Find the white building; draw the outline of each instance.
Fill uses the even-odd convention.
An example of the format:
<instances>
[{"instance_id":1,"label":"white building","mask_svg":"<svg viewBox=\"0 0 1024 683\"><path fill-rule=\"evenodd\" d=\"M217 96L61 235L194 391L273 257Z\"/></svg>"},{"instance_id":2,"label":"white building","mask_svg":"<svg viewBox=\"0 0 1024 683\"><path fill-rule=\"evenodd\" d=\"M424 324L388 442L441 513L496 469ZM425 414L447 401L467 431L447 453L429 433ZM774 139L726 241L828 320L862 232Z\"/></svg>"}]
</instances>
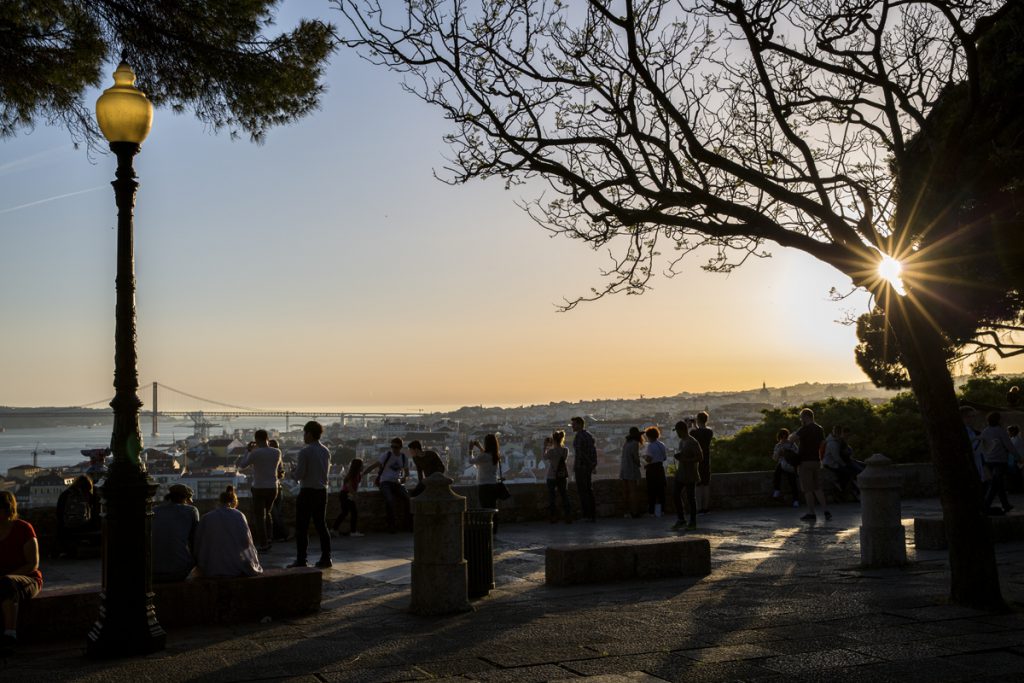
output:
<instances>
[{"instance_id":1,"label":"white building","mask_svg":"<svg viewBox=\"0 0 1024 683\"><path fill-rule=\"evenodd\" d=\"M75 476L60 475L53 473L49 473L34 478L29 485L28 507L35 508L55 507L62 492L75 480Z\"/></svg>"},{"instance_id":2,"label":"white building","mask_svg":"<svg viewBox=\"0 0 1024 683\"><path fill-rule=\"evenodd\" d=\"M251 498L251 493L246 476L239 473L233 469L223 469L217 468L207 472L195 473L188 473L177 478L174 483L181 483L190 487L194 493L194 500L217 500L228 485L234 486L236 494L239 498Z\"/></svg>"}]
</instances>

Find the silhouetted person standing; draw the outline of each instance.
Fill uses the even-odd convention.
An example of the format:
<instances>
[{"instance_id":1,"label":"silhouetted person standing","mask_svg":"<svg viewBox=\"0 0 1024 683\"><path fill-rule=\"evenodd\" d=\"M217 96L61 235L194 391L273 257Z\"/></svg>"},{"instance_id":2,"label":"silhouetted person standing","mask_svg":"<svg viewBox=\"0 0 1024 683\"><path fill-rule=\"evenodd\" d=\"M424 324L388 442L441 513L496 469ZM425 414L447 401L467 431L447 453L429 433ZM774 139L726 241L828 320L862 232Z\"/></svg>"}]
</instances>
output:
<instances>
[{"instance_id":1,"label":"silhouetted person standing","mask_svg":"<svg viewBox=\"0 0 1024 683\"><path fill-rule=\"evenodd\" d=\"M815 497L819 501L824 511L825 520L830 520L832 516L828 510L822 484L820 450L825 438L824 429L814 421L814 413L810 408L804 408L800 413L802 426L789 437L797 443L800 460L798 475L809 511L800 519L811 522L816 522Z\"/></svg>"},{"instance_id":2,"label":"silhouetted person standing","mask_svg":"<svg viewBox=\"0 0 1024 683\"><path fill-rule=\"evenodd\" d=\"M284 490L282 481L285 477L285 468L283 462L279 466L276 473L278 494L274 501L271 511L272 527L272 541L285 541L289 540L288 531L284 521L283 504ZM267 441L270 447L280 449L279 442L275 439L271 439Z\"/></svg>"},{"instance_id":3,"label":"silhouetted person standing","mask_svg":"<svg viewBox=\"0 0 1024 683\"><path fill-rule=\"evenodd\" d=\"M585 428L585 420L581 417L573 417L570 424L575 434L573 442L574 458L574 475L581 508L582 520L592 522L596 521L596 504L593 493L592 478L597 468L597 455L594 437Z\"/></svg>"},{"instance_id":4,"label":"silhouetted person standing","mask_svg":"<svg viewBox=\"0 0 1024 683\"><path fill-rule=\"evenodd\" d=\"M271 512L275 501L279 494L278 485L278 471L282 464L282 455L280 449L269 446L267 430L259 429L254 432L254 440L247 452L238 462L239 469L251 466L253 470L253 477L251 487L251 503L252 527L259 552L265 552L271 549L271 531L268 531L268 518L272 529Z\"/></svg>"},{"instance_id":5,"label":"silhouetted person standing","mask_svg":"<svg viewBox=\"0 0 1024 683\"><path fill-rule=\"evenodd\" d=\"M678 520L672 527L673 531L688 530L695 530L697 526L696 484L699 477L699 469L703 456L702 448L697 440L687 432L687 424L679 420L674 428L679 440L679 449L675 456L678 461L673 484L673 498ZM689 516L689 524L686 520L687 516L684 512L684 494Z\"/></svg>"},{"instance_id":6,"label":"silhouetted person standing","mask_svg":"<svg viewBox=\"0 0 1024 683\"><path fill-rule=\"evenodd\" d=\"M707 425L709 418L708 412L702 411L696 414L696 427L690 430L690 434L697 441L701 448L703 456L698 468L700 481L696 488L698 511L706 514L710 508L710 480L711 476L710 461L710 450L714 432Z\"/></svg>"},{"instance_id":7,"label":"silhouetted person standing","mask_svg":"<svg viewBox=\"0 0 1024 683\"><path fill-rule=\"evenodd\" d=\"M300 490L296 500L296 561L288 567L307 567L308 527L311 519L319 536L321 553L320 559L315 565L320 568L332 567L330 538L326 522L327 491L328 475L330 464L330 452L319 440L323 431L322 425L315 421L309 421L304 426L303 438L306 445L299 452L293 475L300 485Z\"/></svg>"},{"instance_id":8,"label":"silhouetted person standing","mask_svg":"<svg viewBox=\"0 0 1024 683\"><path fill-rule=\"evenodd\" d=\"M648 506L649 514L659 518L663 515L666 499L666 480L665 467L668 455L667 447L660 440L660 429L656 426L650 426L644 432L647 441L645 475L647 484Z\"/></svg>"},{"instance_id":9,"label":"silhouetted person standing","mask_svg":"<svg viewBox=\"0 0 1024 683\"><path fill-rule=\"evenodd\" d=\"M986 514L992 513L990 507L995 497L999 497L1004 515L1013 508L1007 497L1005 482L1011 454L1016 452L1016 448L1012 442L1006 429L1002 426L1001 415L997 410L987 414L987 426L981 433L981 447L984 459L984 466L988 469L989 478L987 482L983 505L983 509Z\"/></svg>"}]
</instances>

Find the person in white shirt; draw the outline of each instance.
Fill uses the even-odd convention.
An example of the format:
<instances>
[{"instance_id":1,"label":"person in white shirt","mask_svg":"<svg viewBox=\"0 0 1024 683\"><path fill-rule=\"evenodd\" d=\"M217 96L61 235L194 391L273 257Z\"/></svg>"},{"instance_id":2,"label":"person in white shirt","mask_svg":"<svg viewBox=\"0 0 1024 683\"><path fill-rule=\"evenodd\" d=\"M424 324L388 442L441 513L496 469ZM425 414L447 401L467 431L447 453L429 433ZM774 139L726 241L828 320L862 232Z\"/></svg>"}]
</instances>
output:
<instances>
[{"instance_id":1,"label":"person in white shirt","mask_svg":"<svg viewBox=\"0 0 1024 683\"><path fill-rule=\"evenodd\" d=\"M478 497L481 508L497 509L498 481L498 466L501 458L497 434L485 434L483 446L476 440L471 441L469 446L470 454L469 461L477 467L477 473ZM497 533L498 527L497 512L493 518L493 533ZM474 449L479 449L479 453L473 456Z\"/></svg>"},{"instance_id":2,"label":"person in white shirt","mask_svg":"<svg viewBox=\"0 0 1024 683\"><path fill-rule=\"evenodd\" d=\"M330 451L319 441L323 431L322 425L315 421L309 421L304 426L303 438L306 445L299 452L296 466L292 474L299 484L300 488L296 501L296 560L289 567L307 567L308 529L311 520L319 536L321 555L315 566L324 569L332 567L330 536L326 521L328 475L330 467Z\"/></svg>"},{"instance_id":3,"label":"person in white shirt","mask_svg":"<svg viewBox=\"0 0 1024 683\"><path fill-rule=\"evenodd\" d=\"M259 551L263 552L271 550L270 534L268 532L268 519L279 492L278 485L278 471L282 464L282 455L280 449L269 446L267 430L259 429L254 434L254 441L250 443L246 454L239 460L238 467L242 469L249 467L253 468L251 489L252 497L252 512L253 528Z\"/></svg>"},{"instance_id":4,"label":"person in white shirt","mask_svg":"<svg viewBox=\"0 0 1024 683\"><path fill-rule=\"evenodd\" d=\"M402 450L404 443L401 438L396 437L391 440L389 451L381 454L378 460L365 469L364 475L376 470L381 470L376 480L385 501L388 533L396 533L400 527L397 517L401 516L401 529L409 528L409 516L410 503L409 494L403 484L409 475L409 458Z\"/></svg>"},{"instance_id":5,"label":"person in white shirt","mask_svg":"<svg viewBox=\"0 0 1024 683\"><path fill-rule=\"evenodd\" d=\"M982 507L986 513L990 513L992 502L998 494L1004 515L1015 507L1009 502L1006 490L1006 477L1011 455L1016 451L1007 431L1002 425L1001 413L994 411L987 415L987 425L980 435L981 447L984 459L984 464L988 471L989 477Z\"/></svg>"}]
</instances>

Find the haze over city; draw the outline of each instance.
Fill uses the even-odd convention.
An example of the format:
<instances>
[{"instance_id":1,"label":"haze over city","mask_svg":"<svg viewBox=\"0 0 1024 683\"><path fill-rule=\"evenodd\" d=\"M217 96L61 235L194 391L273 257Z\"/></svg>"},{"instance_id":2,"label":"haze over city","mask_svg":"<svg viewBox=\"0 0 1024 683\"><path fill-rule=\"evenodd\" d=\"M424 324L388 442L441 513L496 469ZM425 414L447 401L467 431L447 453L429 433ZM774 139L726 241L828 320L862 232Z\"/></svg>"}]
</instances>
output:
<instances>
[{"instance_id":1,"label":"haze over city","mask_svg":"<svg viewBox=\"0 0 1024 683\"><path fill-rule=\"evenodd\" d=\"M832 302L828 291L849 292L849 279L808 256L769 245L773 259L754 259L728 276L702 272L700 253L685 261L677 278L657 278L643 297L614 296L559 314L557 305L599 286L606 255L564 238L553 239L515 205L544 191L539 183L505 190L499 180L454 187L443 184L446 124L439 113L401 90L398 77L370 66L347 49L332 56L322 110L292 125L272 130L263 146L210 133L191 117L157 108L152 133L134 163L140 180L135 219L140 381L165 383L202 396L254 407L363 407L426 408L470 404L507 405L587 398L629 398L813 382L857 382L865 379L853 360L854 328L835 321L868 310L866 293ZM110 187L115 160L99 150L75 149L65 129L43 126L0 145L0 232L6 260L0 272L4 322L0 343L0 405L76 405L111 396L115 208ZM278 23L286 27L312 8L300 2L285 2ZM998 363L999 372L1020 372L1021 361Z\"/></svg>"}]
</instances>

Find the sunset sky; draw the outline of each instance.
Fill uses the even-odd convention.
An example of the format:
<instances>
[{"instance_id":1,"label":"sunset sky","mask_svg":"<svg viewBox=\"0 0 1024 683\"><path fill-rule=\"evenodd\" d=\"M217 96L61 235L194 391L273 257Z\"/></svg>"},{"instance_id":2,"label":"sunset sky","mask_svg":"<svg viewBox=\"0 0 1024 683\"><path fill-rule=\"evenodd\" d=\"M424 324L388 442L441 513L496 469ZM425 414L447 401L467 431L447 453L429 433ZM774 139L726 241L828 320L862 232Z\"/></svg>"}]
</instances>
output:
<instances>
[{"instance_id":1,"label":"sunset sky","mask_svg":"<svg viewBox=\"0 0 1024 683\"><path fill-rule=\"evenodd\" d=\"M135 163L140 182L135 220L140 377L229 403L266 408L303 407L425 409L472 404L505 405L596 398L628 398L812 382L864 381L853 359L854 329L835 320L867 310L867 297L860 292L838 303L828 300L830 287L848 288L847 278L800 253L774 248L774 258L749 263L729 276L704 273L693 259L674 280L659 277L648 295L611 297L559 314L557 304L597 286L606 257L579 242L551 237L517 208L515 201L537 195L538 186L505 190L499 180L449 188L431 174L444 165L446 125L440 113L399 89L397 78L342 50L331 60L322 110L286 128L273 129L262 147L210 133L188 116L157 109L152 131ZM64 129L41 127L0 143L0 242L3 246L0 352L0 405L83 405L112 395L115 230L112 157L74 149ZM167 396L166 409L191 407ZM999 366L1002 371L1020 371L1019 363Z\"/></svg>"}]
</instances>

